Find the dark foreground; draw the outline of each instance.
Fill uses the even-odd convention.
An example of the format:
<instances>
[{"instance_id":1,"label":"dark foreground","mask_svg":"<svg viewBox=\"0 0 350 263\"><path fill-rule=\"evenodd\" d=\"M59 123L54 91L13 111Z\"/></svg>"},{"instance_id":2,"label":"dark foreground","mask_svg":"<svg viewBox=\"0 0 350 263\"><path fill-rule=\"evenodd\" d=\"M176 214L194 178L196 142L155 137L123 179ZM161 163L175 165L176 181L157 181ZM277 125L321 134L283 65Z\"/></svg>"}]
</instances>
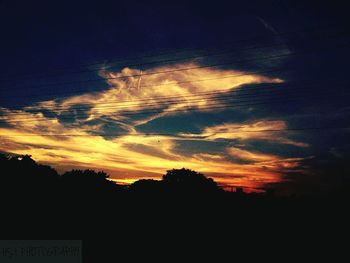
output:
<instances>
[{"instance_id":1,"label":"dark foreground","mask_svg":"<svg viewBox=\"0 0 350 263\"><path fill-rule=\"evenodd\" d=\"M90 258L106 256L121 255L127 253L127 257L134 257L133 253L125 252L136 248L161 249L176 241L178 248L188 247L195 243L211 247L220 244L231 246L235 243L262 245L280 243L281 240L290 240L296 238L301 242L321 241L324 235L347 236L349 195L345 191L326 196L293 196L283 197L264 194L248 194L223 191L213 182L190 170L171 170L161 181L143 180L128 187L117 185L107 180L106 174L89 171L73 171L60 176L50 167L39 165L30 158L12 159L1 157L1 232L3 239L76 239L83 240L84 253L86 258L85 262L98 262Z\"/></svg>"}]
</instances>

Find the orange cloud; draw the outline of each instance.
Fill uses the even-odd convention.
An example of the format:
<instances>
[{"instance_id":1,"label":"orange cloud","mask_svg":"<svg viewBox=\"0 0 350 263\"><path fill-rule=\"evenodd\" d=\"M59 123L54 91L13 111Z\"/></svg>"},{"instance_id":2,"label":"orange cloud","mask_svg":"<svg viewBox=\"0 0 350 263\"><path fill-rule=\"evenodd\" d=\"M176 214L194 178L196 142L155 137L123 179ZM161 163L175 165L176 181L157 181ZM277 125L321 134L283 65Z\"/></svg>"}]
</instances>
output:
<instances>
[{"instance_id":1,"label":"orange cloud","mask_svg":"<svg viewBox=\"0 0 350 263\"><path fill-rule=\"evenodd\" d=\"M269 154L266 154L249 151L237 148L238 147L228 147L227 150L228 154L234 157L236 157L243 160L254 161L258 162L261 161L270 161L279 159L277 156Z\"/></svg>"}]
</instances>

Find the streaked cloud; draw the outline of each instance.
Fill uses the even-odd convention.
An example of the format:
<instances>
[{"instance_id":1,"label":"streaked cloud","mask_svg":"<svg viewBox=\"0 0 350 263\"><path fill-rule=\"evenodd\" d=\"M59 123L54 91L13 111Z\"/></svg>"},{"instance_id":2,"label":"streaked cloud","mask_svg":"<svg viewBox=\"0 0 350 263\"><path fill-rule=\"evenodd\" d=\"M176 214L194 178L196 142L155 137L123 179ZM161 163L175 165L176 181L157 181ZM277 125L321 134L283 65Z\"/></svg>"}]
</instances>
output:
<instances>
[{"instance_id":1,"label":"streaked cloud","mask_svg":"<svg viewBox=\"0 0 350 263\"><path fill-rule=\"evenodd\" d=\"M245 123L225 123L218 125L205 127L202 133L198 134L191 134L187 133L180 134L186 137L194 139L194 140L199 139L215 140L222 139L230 139L228 140L236 139L244 141L245 140L265 140L279 143L284 144L288 144L300 147L307 147L308 144L301 142L295 141L288 138L285 134L284 130L287 129L287 125L285 121L279 120L262 120L253 122ZM273 133L273 136L270 134Z\"/></svg>"},{"instance_id":2,"label":"streaked cloud","mask_svg":"<svg viewBox=\"0 0 350 263\"><path fill-rule=\"evenodd\" d=\"M235 147L228 147L227 150L228 154L232 156L243 160L254 161L258 162L261 161L270 161L278 159L278 157L273 155L268 154L264 154L250 151L245 150Z\"/></svg>"}]
</instances>

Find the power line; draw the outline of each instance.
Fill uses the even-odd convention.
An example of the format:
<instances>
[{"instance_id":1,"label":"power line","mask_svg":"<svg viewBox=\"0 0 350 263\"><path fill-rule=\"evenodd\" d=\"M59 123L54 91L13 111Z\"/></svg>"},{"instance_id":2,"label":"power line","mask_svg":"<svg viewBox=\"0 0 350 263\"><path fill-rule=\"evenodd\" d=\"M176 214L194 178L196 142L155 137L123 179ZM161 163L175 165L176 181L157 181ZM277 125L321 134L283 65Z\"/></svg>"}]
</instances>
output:
<instances>
[{"instance_id":1,"label":"power line","mask_svg":"<svg viewBox=\"0 0 350 263\"><path fill-rule=\"evenodd\" d=\"M286 56L284 53L283 55L267 56L259 59L255 58L253 59L236 61L232 62L232 61L224 63L219 63L211 65L194 66L169 70L158 71L152 72L143 72L142 76L165 74L184 71L196 69L209 68L231 65L238 62L244 62L269 59L277 58L281 58ZM57 83L53 83L33 86L31 87L23 87L26 89L31 88L46 87L57 86L81 83L98 82L109 80L120 79L125 79L129 78L140 77L141 75L142 74L137 73L139 74L126 75L115 77L110 77L98 79L93 79L78 81L70 81Z\"/></svg>"},{"instance_id":2,"label":"power line","mask_svg":"<svg viewBox=\"0 0 350 263\"><path fill-rule=\"evenodd\" d=\"M126 67L135 67L148 66L150 65L166 63L184 61L188 61L206 58L216 56L221 56L226 55L231 53L235 53L244 51L264 49L271 48L285 47L286 44L282 43L275 43L273 44L256 46L244 48L238 50L231 47L231 49L219 52L216 52L203 55L196 55L196 56L180 58L160 60L148 62L128 64L126 64L118 66L119 67L125 68ZM40 77L51 77L59 75L65 75L65 76L69 75L82 73L97 72L101 70L102 69L87 69L83 70L70 72L67 72L63 74L45 75L41 75ZM111 66L104 67L104 69L111 69L117 67L117 66L113 66L109 65ZM12 79L2 80L0 78L0 82L9 81L13 80ZM21 80L23 80L17 77L16 81Z\"/></svg>"},{"instance_id":3,"label":"power line","mask_svg":"<svg viewBox=\"0 0 350 263\"><path fill-rule=\"evenodd\" d=\"M136 103L134 102L139 102L158 101L171 101L175 99L178 100L182 98L195 97L200 96L200 97L208 95L216 95L225 94L229 92L235 92L238 90L232 90L232 88L227 88L229 89L222 89L210 92L197 92L193 94L179 95L160 96L148 97L134 99L122 100L109 100L109 102L101 103L96 103L99 105L121 104L129 102ZM247 74L237 74L227 77L221 77L209 79L205 79L193 81L186 81L187 84L189 82L194 83L192 82L207 81L216 80L246 75ZM65 103L64 107L68 107L72 105L76 105L78 103ZM55 109L59 109L62 107L60 106L56 106L52 107L48 106L48 108ZM153 87L158 86L158 85L150 85L147 87ZM254 88L250 88L251 91ZM185 82L180 82L183 83Z\"/></svg>"},{"instance_id":4,"label":"power line","mask_svg":"<svg viewBox=\"0 0 350 263\"><path fill-rule=\"evenodd\" d=\"M239 74L235 74L227 75L223 77L209 78L203 79L199 79L183 81L177 81L159 84L146 85L142 85L142 88L151 87L156 87L172 85L177 84L185 84L190 83L203 82L217 80L231 78L243 76L248 76L254 74L262 74L273 73L277 74L278 73L292 72L295 71L290 69L288 70L269 70L246 72ZM174 96L168 95L170 96L164 96L146 97L142 99L134 99L131 101L147 101L150 99L165 99L174 97L179 98L184 96L180 95L172 95ZM85 90L76 90L72 92L63 91L64 95L68 94L75 94L76 92L83 91L87 91ZM21 96L7 96L7 98L28 97L28 95L23 95ZM92 92L88 92L88 94L98 93L103 91L94 91ZM125 101L125 100L120 101L119 99L118 102L129 102L130 100ZM217 90L227 92L226 88L225 90ZM212 92L208 92L207 94L212 94ZM202 94L200 91L198 94ZM54 94L52 93L46 93L49 94ZM11 104L15 107L16 105ZM192 94L191 96L196 96ZM69 102L68 104L65 105L69 105Z\"/></svg>"},{"instance_id":5,"label":"power line","mask_svg":"<svg viewBox=\"0 0 350 263\"><path fill-rule=\"evenodd\" d=\"M341 96L343 97L349 95L348 93L342 94L333 94L333 92L328 92L331 94L316 94L318 95L310 94L304 94L301 96L295 96L292 98L287 98L285 99L277 97L277 100L269 100L265 101L263 100L250 102L253 100L242 101L233 105L225 103L221 105L217 106L217 102L206 104L206 106L204 107L191 106L187 108L181 109L172 110L167 113L171 114L174 113L181 112L185 113L193 111L219 110L228 110L234 108L238 108L249 107L259 105L279 103L283 103L294 100L299 99L303 99L308 97L308 95L312 97L321 97L326 95L328 98L332 96ZM128 116L148 114L159 114L165 112L165 114L167 109L154 108L146 110L142 109L137 111L135 110L123 111L121 116ZM69 121L72 117L77 118L82 117L86 117L86 114L75 114L72 116L55 116L53 117L62 120L68 119ZM38 118L33 116L25 117L14 119L13 122L23 121L38 120ZM11 123L11 120L1 118L7 122ZM51 119L48 116L47 119ZM87 122L87 119L83 120ZM116 114L114 113L108 113L111 114Z\"/></svg>"},{"instance_id":6,"label":"power line","mask_svg":"<svg viewBox=\"0 0 350 263\"><path fill-rule=\"evenodd\" d=\"M85 67L103 65L106 63L119 63L132 60L138 60L149 57L156 57L162 55L169 55L185 51L206 50L208 49L198 48L191 48L189 49L183 48L173 52L167 53L163 53L159 55L146 56L143 56L131 59L117 60L112 60L112 61L104 59L104 61L102 62L86 64L82 64L74 67L65 67L58 69L52 69L51 71L65 70L66 69L78 67ZM287 35L294 34L302 33L317 32L319 33L318 30L324 28L327 30L328 25L324 26L323 24L322 26L318 26L307 29L291 31L292 32L283 32L276 34L273 35L274 38ZM247 41L253 41L255 42L256 40L270 38L269 36L263 35L239 41L228 42L231 43L241 43ZM33 77L33 74L29 75L25 75L24 77ZM147 63L137 64L138 65L145 65L150 62L145 62ZM19 76L12 76L18 79ZM6 79L2 79L1 81L7 81ZM40 75L41 77L43 73L39 73ZM89 70L92 71L97 71L95 70ZM37 73L36 76L38 76L39 75ZM74 72L77 73L81 73L79 72ZM83 72L87 72L86 70ZM339 29L339 24L338 27ZM328 33L330 32L325 32ZM155 63L157 62L152 62ZM11 78L13 77L8 77Z\"/></svg>"},{"instance_id":7,"label":"power line","mask_svg":"<svg viewBox=\"0 0 350 263\"><path fill-rule=\"evenodd\" d=\"M216 92L206 93L212 95L204 95L197 93L192 96L182 96L182 98L176 98L164 100L153 101L149 103L143 103L141 111L145 110L145 106L157 106L158 109L161 106L166 106L177 105L183 103L187 103L205 101L218 101L225 100L229 99L230 102L243 98L259 98L266 96L271 96L271 93L265 94L252 94L248 93L252 90L247 90L245 94L242 90L241 94L233 94L238 91L229 92L231 91L226 89L226 92ZM66 112L74 112L77 110L88 110L92 109L97 110L99 109L122 110L122 113L125 113L124 109L128 109L133 106L139 106L138 102L135 105L134 101L129 101L133 103L126 105L121 104L123 103L98 103L92 105L76 105L75 107L69 108L66 106L59 106L51 107L49 106L37 109L40 113L40 110L48 110L59 111L59 113ZM293 95L303 95L314 92L312 90L295 90L294 86L289 85L285 85L281 91L281 87L277 90L273 90L272 98L277 97L275 94L284 96L292 94ZM20 116L22 115L27 116L33 108L27 109L27 113L23 112L17 113L13 111L12 115ZM258 92L263 93L274 87L270 86L271 87L265 87L264 90L259 89ZM309 85L305 85L298 86L303 88L310 87L316 87L317 84ZM317 91L322 93L322 91L324 92L323 88L319 88ZM329 91L329 88L324 91L333 93L333 91ZM246 101L238 100L241 103ZM295 83L289 83L293 85ZM132 112L136 112L133 109Z\"/></svg>"},{"instance_id":8,"label":"power line","mask_svg":"<svg viewBox=\"0 0 350 263\"><path fill-rule=\"evenodd\" d=\"M305 96L309 95L314 97L318 97L329 94L337 96L342 95L347 95L347 91L343 93L339 94L333 94L333 91L327 90L323 91L319 89L317 95L311 93L314 91L300 91L299 93L293 94L294 90L290 88L292 90L274 91L278 95L274 95L268 99L282 98L289 94L296 95L301 95L299 96L295 96L291 99L307 97ZM223 100L227 106L233 106L227 103L227 101L231 103L241 98L252 98L256 97L255 94L244 94L240 95L228 94L220 97L213 97L215 96L204 98L190 99L184 103L200 101L213 101L215 104ZM122 115L128 115L128 113L134 113L132 114L155 112L152 110L157 109L157 112L164 110L159 107L164 106L169 106L174 105L181 104L181 102L177 103L173 102L174 103L168 102L165 104L161 104L157 105L157 107L152 109L148 108L143 108L136 110L123 110L128 107L108 106L110 107L104 106L92 108L96 110L108 109L118 111L116 110L121 110ZM86 116L85 113L74 112L76 110L84 110L87 108L80 107L76 107L76 108L64 110L64 109L60 111L60 113L64 112L69 113L73 111L75 116L77 117L80 115ZM26 116L31 112L26 113L22 112L12 112L10 116L23 116L23 119L37 119L33 116ZM242 102L253 102L258 100L244 100L246 101L239 100L235 106L242 105ZM174 112L185 111L189 109L183 110L174 110ZM204 109L209 107L202 107L197 110ZM50 110L50 108L43 108L42 110ZM196 108L198 105L193 105L192 107ZM261 99L261 95L256 98ZM262 94L266 96L270 94ZM61 116L54 116L57 117L63 117ZM211 104L206 104L207 106Z\"/></svg>"},{"instance_id":9,"label":"power line","mask_svg":"<svg viewBox=\"0 0 350 263\"><path fill-rule=\"evenodd\" d=\"M142 76L152 75L165 74L184 71L197 69L208 68L212 68L231 65L238 63L253 61L282 58L287 56L294 55L298 54L298 55L306 53L311 51L311 53L319 51L318 49L314 49L308 50L307 49L302 52L297 52L285 54L271 56L267 56L259 58L253 58L233 61L229 61L224 63L218 63L210 65L205 65L188 67L169 70L158 71L144 72ZM110 77L95 79L82 80L76 81L78 80L72 81L62 82L50 83L41 85L37 85L29 87L25 87L26 89L31 88L46 87L57 86L61 86L73 84L82 83L99 82L108 80L121 79L132 78L141 76L141 74L137 74L127 75L115 77ZM346 45L344 46L337 46L337 48L347 48L350 46Z\"/></svg>"},{"instance_id":10,"label":"power line","mask_svg":"<svg viewBox=\"0 0 350 263\"><path fill-rule=\"evenodd\" d=\"M194 69L199 68L204 68L217 67L220 65L216 64L217 65L213 65L207 66L209 65L187 68L183 68L179 69L160 72L154 72L144 73L141 75L162 74L169 73L179 71ZM274 70L268 70L266 71L256 71L248 73L236 74L231 76L227 76L227 78L249 75L253 74L257 74L279 72L283 72L282 70L278 71ZM189 81L182 81L164 84L154 85L148 85L142 87L144 87L165 86L177 83L177 84L194 82L207 81L214 80L214 78L210 79L206 79ZM139 74L135 74L137 75L122 76L96 80L89 80L83 82L105 81L109 79L119 79L131 77L142 76ZM266 57L263 59L272 58L276 58L285 56L287 55L279 55L277 56L271 57ZM51 87L52 86L63 84L63 83L52 83ZM234 62L230 62L228 63L224 63L220 64L221 65L227 64L234 64ZM42 85L42 87L47 87L47 85ZM69 82L71 84L76 82ZM64 83L68 84L68 82ZM15 97L17 96L13 96L11 97Z\"/></svg>"},{"instance_id":11,"label":"power line","mask_svg":"<svg viewBox=\"0 0 350 263\"><path fill-rule=\"evenodd\" d=\"M168 103L181 101L181 99L188 101L187 97L191 99L198 97L203 99L212 97L228 95L235 95L237 98L246 96L246 95L254 97L262 94L251 94L252 91L265 92L271 89L275 92L283 91L287 90L288 91L303 87L304 88L310 87L314 87L315 82L317 86L318 81L313 80L303 79L304 83L300 83L300 81L293 81L285 83L269 83L269 86L263 88L259 86L257 87L250 87L246 89L242 89L242 87L221 89L209 92L198 92L191 94L179 95L159 96L122 100L117 99L115 100L108 100L108 102L97 102L93 105L104 106L112 105L114 107L118 107L118 103L125 107L124 103L128 103L127 107L128 106L139 105L139 102L146 102L145 106L148 102L153 103L151 104L161 102ZM67 103L63 105L49 106L45 106L44 109L62 110L67 109L71 109L73 110L81 108L89 108L90 104L84 105L84 101L80 104L75 102ZM332 78L322 79L321 83L324 85L327 81L332 81L331 84L336 86L344 81L340 81L335 77L330 77ZM27 109L31 109L36 106L40 109L42 109L40 105L35 105L30 107L26 107ZM227 77L214 78L217 79L223 79ZM322 89L327 88L323 86L318 89ZM232 76L233 77L240 76L240 74ZM275 85L279 85L277 90ZM240 93L236 95L232 93ZM73 105L75 107L68 108Z\"/></svg>"},{"instance_id":12,"label":"power line","mask_svg":"<svg viewBox=\"0 0 350 263\"><path fill-rule=\"evenodd\" d=\"M124 136L122 135L131 136L169 136L187 139L192 139L194 138L199 139L202 137L209 137L218 134L228 134L232 133L233 135L236 131L245 133L266 132L287 132L291 131L322 130L327 130L350 129L350 127L337 127L333 126L317 127L303 127L295 128L273 129L247 130L239 130L243 128L248 128L245 126L239 126L234 128L238 129L230 132L231 131L216 131L209 135L197 134L185 134L163 133L141 133L137 134L129 133L131 134L125 133L117 133L85 134L52 134L48 133L20 134L12 134L0 135L0 137L11 137L34 136L60 136L64 137L77 136L85 137L106 136ZM199 135L196 138L195 135Z\"/></svg>"},{"instance_id":13,"label":"power line","mask_svg":"<svg viewBox=\"0 0 350 263\"><path fill-rule=\"evenodd\" d=\"M171 105L181 103L211 99L225 98L229 97L233 97L238 99L244 97L259 97L270 94L251 94L251 90L252 91L263 93L271 90L275 93L283 92L282 95L287 94L293 92L297 92L302 87L314 87L318 84L310 85L314 82L309 80L309 83L291 82L283 85L283 83L278 83L281 86L277 87L273 85L263 88L259 87L251 88L247 90L240 90L232 88L219 90L211 92L199 92L192 94L185 95L171 96L160 98L154 98L150 97L146 99L118 100L111 101L107 102L97 102L92 106L95 106L94 109L99 108L113 108L117 109L124 108L128 108L134 106L139 106L140 102L146 102L142 104L142 107L155 104L160 105ZM43 109L51 109L59 111L62 110L90 109L91 104L83 105L85 104L80 105L75 103L64 104L66 105L54 106L48 106ZM327 87L322 87L317 90L319 91L321 90ZM333 85L341 82L332 82ZM296 89L295 85L300 85ZM238 92L241 94L233 94ZM71 104L74 106L70 108ZM301 91L306 93L307 91ZM125 106L124 103L128 103ZM277 83L272 83L276 85Z\"/></svg>"},{"instance_id":14,"label":"power line","mask_svg":"<svg viewBox=\"0 0 350 263\"><path fill-rule=\"evenodd\" d=\"M182 61L187 61L210 57L215 56L221 56L223 55L233 53L238 51L236 50L227 50L225 51L221 51L221 52L197 56L181 58L171 59L161 60L142 63L138 63L122 65L120 67L124 68L129 67L134 67L139 66L137 67L148 65L173 62ZM65 76L75 74L93 72L97 72L101 70L100 68L98 69L94 69L90 70L90 69L83 70L71 72L67 72L63 74L59 74L60 75L64 75ZM257 47L251 47L243 49L238 50L240 51L244 51L254 49L252 50L258 49L269 48L273 47L284 46L284 44L277 44L279 45L274 44L274 45L263 46ZM20 80L24 80L16 76L16 79L11 78L9 79L0 79L0 82L6 82L14 80L16 81ZM42 75L39 77L44 77L48 76L50 77L55 76L59 75L58 74L54 74L56 75ZM105 69L114 68L117 66L110 66L103 68Z\"/></svg>"},{"instance_id":15,"label":"power line","mask_svg":"<svg viewBox=\"0 0 350 263\"><path fill-rule=\"evenodd\" d=\"M319 89L317 95L312 94L313 90L309 90L305 91L301 90L296 92L293 87L289 88L286 88L282 90L274 90L274 94L271 96L271 94L260 94L257 97L256 94L242 94L238 95L229 93L218 93L211 96L202 96L204 97L186 99L186 100L177 99L155 102L148 103L144 103L141 105L142 109L138 109L138 111L146 110L151 108L144 108L150 106L156 106L156 109L159 109L160 107L176 105L184 103L184 104L200 102L219 102L224 101L225 103L229 102L231 103L238 100L239 103L246 102L255 101L253 100L239 100L242 98L257 98L259 99L268 96L267 98L277 98L286 96L291 95L299 95L304 96L309 95L316 96L331 93L332 95L333 91ZM99 104L94 104L94 108L89 105L83 105L77 106L73 108L57 107L47 107L38 109L38 111L42 110L46 110L59 111L60 114L65 113L74 113L74 116L79 115L75 110L85 110L90 111L90 109L97 110L113 110L117 111L120 110L122 114L129 112L135 112L135 110L127 110L134 106L139 106L139 104L117 105L110 105L113 103L103 103ZM28 113L13 113L10 115L21 116L26 116L32 112L28 111ZM336 95L347 95L347 91L343 93ZM301 87L314 87L312 86L305 86L305 85ZM198 105L193 105L194 108ZM79 113L82 114L86 113Z\"/></svg>"},{"instance_id":16,"label":"power line","mask_svg":"<svg viewBox=\"0 0 350 263\"><path fill-rule=\"evenodd\" d=\"M146 85L142 85L142 88L153 87L170 86L168 85L184 84L210 81L224 79L237 77L244 76L248 76L254 74L275 73L279 73L286 72L286 70L266 70L262 71L256 71L246 72L239 74L232 74L222 77L211 78L182 81L178 81L170 82L159 84ZM71 92L67 91L65 91L62 93L66 95L69 94L74 94L85 91L87 90L76 90ZM7 96L7 98L11 98L24 97L28 98L28 95L24 95L20 96L16 95L18 96ZM157 96L157 98L162 98L173 97L171 96ZM89 91L91 92L86 92L89 93L97 93L102 91ZM52 95L55 93L47 93L45 94L50 94ZM146 99L141 99L144 100L148 100L148 98L144 98ZM289 71L293 71L291 70L287 70L287 72ZM56 95L58 93L56 92L55 92ZM177 96L173 96L174 97L179 97ZM39 94L42 95L42 93Z\"/></svg>"}]
</instances>

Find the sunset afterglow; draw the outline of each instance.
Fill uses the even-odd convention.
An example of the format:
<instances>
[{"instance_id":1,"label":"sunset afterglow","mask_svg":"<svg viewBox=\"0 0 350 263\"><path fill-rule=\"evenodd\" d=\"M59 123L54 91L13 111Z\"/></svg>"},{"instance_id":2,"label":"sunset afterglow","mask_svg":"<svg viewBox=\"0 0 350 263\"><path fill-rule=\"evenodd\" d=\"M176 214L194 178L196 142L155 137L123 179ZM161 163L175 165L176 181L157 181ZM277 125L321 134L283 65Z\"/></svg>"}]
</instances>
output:
<instances>
[{"instance_id":1,"label":"sunset afterglow","mask_svg":"<svg viewBox=\"0 0 350 263\"><path fill-rule=\"evenodd\" d=\"M49 164L60 170L65 170L76 167L84 167L107 170L113 179L123 182L131 182L144 177L158 179L168 169L185 167L199 171L213 177L217 182L232 185L261 188L265 183L278 182L283 167L296 165L300 159L282 157L269 153L264 153L264 149L248 150L244 144L252 140L284 145L292 145L296 147L309 147L306 143L291 139L281 131L275 131L272 137L269 130L283 130L289 126L285 121L276 119L247 120L241 122L226 120L213 123L192 123L198 130L191 132L181 129L181 124L177 123L172 124L175 131L164 132L153 124L156 120L187 116L195 114L215 114L219 116L232 107L239 111L250 110L241 106L241 96L231 93L238 89L244 91L245 85L254 84L269 84L278 90L278 84L284 81L277 76L273 78L241 71L202 68L196 64L185 64L151 69L140 74L140 70L127 68L119 72L110 72L102 69L99 74L108 82L109 88L100 92L88 93L57 100L43 101L16 111L2 108L2 119L10 126L0 128L1 148L19 154L31 154L38 161ZM208 149L195 149L196 145L204 143L209 144ZM229 104L224 98L230 95ZM192 70L177 70L182 68L189 68ZM163 74L152 72L171 72ZM149 127L146 132L143 127Z\"/></svg>"}]
</instances>

